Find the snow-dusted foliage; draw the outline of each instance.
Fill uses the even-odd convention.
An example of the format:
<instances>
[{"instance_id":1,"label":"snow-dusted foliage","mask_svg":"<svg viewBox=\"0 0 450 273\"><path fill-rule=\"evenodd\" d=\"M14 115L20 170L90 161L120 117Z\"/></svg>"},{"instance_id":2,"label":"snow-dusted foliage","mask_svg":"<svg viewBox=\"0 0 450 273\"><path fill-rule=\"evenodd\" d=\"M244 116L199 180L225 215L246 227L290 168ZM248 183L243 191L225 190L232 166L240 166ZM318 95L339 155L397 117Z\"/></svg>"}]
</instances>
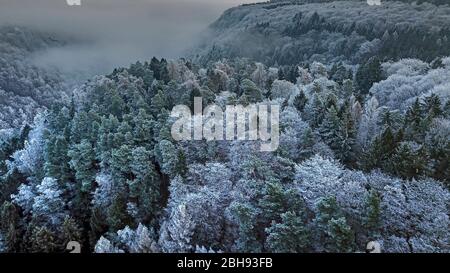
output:
<instances>
[{"instance_id":1,"label":"snow-dusted foliage","mask_svg":"<svg viewBox=\"0 0 450 273\"><path fill-rule=\"evenodd\" d=\"M25 214L30 213L33 207L34 200L36 196L35 190L34 190L32 186L24 184L23 184L19 186L17 194L11 196L11 198L15 204L22 208Z\"/></svg>"},{"instance_id":2,"label":"snow-dusted foliage","mask_svg":"<svg viewBox=\"0 0 450 273\"><path fill-rule=\"evenodd\" d=\"M379 241L382 252L450 252L450 167L450 58L441 57L449 54L449 6L404 1L383 1L383 7L369 6L363 1L304 0L300 1L274 1L243 6L229 10L212 27L212 37L194 53L197 58L176 60L154 59L115 69L110 75L97 76L76 87L69 101L50 92L61 84L57 75L46 77L45 71L30 67L22 61L29 53L52 44L40 35L14 28L0 28L0 46L0 83L0 154L0 252L64 252L69 241L81 242L83 249L103 253L180 253L253 252L257 253L338 252L364 252L368 242ZM176 119L170 110L181 104L193 109L195 97L201 97L204 106L214 103L223 110L229 105L279 105L279 148L272 152L260 152L260 141L217 140L176 141L170 132ZM210 120L195 116L195 123L204 124ZM12 57L2 57L10 49Z\"/></svg>"},{"instance_id":3,"label":"snow-dusted foliage","mask_svg":"<svg viewBox=\"0 0 450 273\"><path fill-rule=\"evenodd\" d=\"M117 253L124 253L124 251L116 247L107 239L102 236L97 242L95 246L94 251L96 253L106 253L110 254Z\"/></svg>"},{"instance_id":4,"label":"snow-dusted foliage","mask_svg":"<svg viewBox=\"0 0 450 273\"><path fill-rule=\"evenodd\" d=\"M417 58L425 60L432 60L436 57L449 54L448 30L450 25L448 18L449 7L444 5L437 7L429 0L411 4L412 0L398 1L382 1L382 6L369 6L366 1L354 0L332 1L315 0L303 1L279 1L283 3L263 3L233 8L226 11L211 27L211 33L192 54L204 63L224 58L245 57L252 58L267 65L278 64L289 65L303 62L332 62L345 61L353 63L360 63L374 56L393 58ZM435 5L447 3L441 0L436 0ZM418 35L424 39L417 39ZM434 45L431 50L430 44Z\"/></svg>"},{"instance_id":5,"label":"snow-dusted foliage","mask_svg":"<svg viewBox=\"0 0 450 273\"><path fill-rule=\"evenodd\" d=\"M386 64L385 69L388 76L387 79L375 84L369 91L378 101L380 107L385 106L392 110L398 110L402 112L406 111L408 107L412 105L417 98L422 99L433 94L438 95L444 105L450 98L450 66L447 66L435 69L431 69L428 64L420 61L407 59L394 63L390 63Z\"/></svg>"},{"instance_id":6,"label":"snow-dusted foliage","mask_svg":"<svg viewBox=\"0 0 450 273\"><path fill-rule=\"evenodd\" d=\"M56 225L61 224L64 214L64 202L62 198L63 191L59 189L58 183L55 179L45 177L39 186L37 186L37 195L34 199L34 202L32 206L32 212L33 216L37 219L43 219L52 225Z\"/></svg>"},{"instance_id":7,"label":"snow-dusted foliage","mask_svg":"<svg viewBox=\"0 0 450 273\"><path fill-rule=\"evenodd\" d=\"M21 27L9 26L0 26L0 129L11 128L19 128L26 123L32 122L34 116L46 107L50 106L56 100L67 99L67 92L69 88L60 72L55 69L38 67L33 61L33 53L51 47L62 46L61 42L57 42L49 37L49 34L39 32Z\"/></svg>"}]
</instances>

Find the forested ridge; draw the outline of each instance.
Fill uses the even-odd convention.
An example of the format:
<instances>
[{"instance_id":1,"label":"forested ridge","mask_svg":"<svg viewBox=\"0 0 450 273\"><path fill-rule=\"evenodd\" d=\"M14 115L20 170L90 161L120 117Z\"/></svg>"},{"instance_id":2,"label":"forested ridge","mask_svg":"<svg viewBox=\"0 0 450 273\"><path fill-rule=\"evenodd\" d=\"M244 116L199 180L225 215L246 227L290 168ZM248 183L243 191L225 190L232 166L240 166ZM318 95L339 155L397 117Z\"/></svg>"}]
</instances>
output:
<instances>
[{"instance_id":1,"label":"forested ridge","mask_svg":"<svg viewBox=\"0 0 450 273\"><path fill-rule=\"evenodd\" d=\"M64 44L53 38L48 34L22 27L10 26L0 26L0 129L7 129L20 127L25 123L32 121L34 115L44 108L50 106L55 100L59 100L65 96L68 91L68 86L60 73L54 69L46 69L36 66L32 61L32 54L53 47L61 46Z\"/></svg>"},{"instance_id":2,"label":"forested ridge","mask_svg":"<svg viewBox=\"0 0 450 273\"><path fill-rule=\"evenodd\" d=\"M315 1L283 1L249 5L233 8L225 12L210 28L210 34L203 45L191 54L203 63L221 58L248 57L269 64L285 65L316 61L327 63L342 61L353 64L360 64L375 56L383 60L398 60L402 58L416 58L431 62L436 57L449 55L449 45L450 23L448 19L450 9L449 5L433 5L432 1L408 3L397 1L382 1L382 6L369 6L366 1L353 0L343 1Z\"/></svg>"},{"instance_id":3,"label":"forested ridge","mask_svg":"<svg viewBox=\"0 0 450 273\"><path fill-rule=\"evenodd\" d=\"M229 10L213 25L216 37L203 45L192 59L167 60L155 58L116 69L109 74L92 78L68 93L59 90L59 80L46 84L54 100L39 101L43 96L39 88L27 95L36 102L36 112L28 113L25 118L6 115L11 122L0 138L0 252L64 252L69 241L78 241L85 252L111 253L246 252L365 252L367 242L378 241L383 252L450 252L449 212L450 198L450 58L445 38L450 22L449 6L392 2L367 14L356 0L297 4L274 1L271 3L247 5ZM280 104L280 146L276 152L260 152L259 141L174 141L170 131L175 120L169 113L177 105L188 105L192 110L194 97L201 97L205 106L214 103L223 108L227 105ZM422 30L428 40L441 38L443 44L433 44L426 48L420 39L409 47L385 37L423 37ZM10 82L25 82L18 72L0 72L3 77L18 77ZM2 38L4 50L15 49L16 38L6 39ZM19 96L20 92L0 79L0 86ZM254 36L245 41L245 34L260 36L259 47L252 47ZM342 52L337 49L339 41L352 45ZM344 19L352 22L353 27L345 31ZM3 108L19 100L0 102ZM283 50L269 41L287 45ZM420 14L409 21L407 14ZM4 61L9 66L19 58ZM242 39L231 45L233 36ZM307 40L314 35L313 48ZM319 49L326 44L330 47L325 52ZM26 43L21 42L20 49L26 51ZM13 29L6 33L24 33Z\"/></svg>"}]
</instances>

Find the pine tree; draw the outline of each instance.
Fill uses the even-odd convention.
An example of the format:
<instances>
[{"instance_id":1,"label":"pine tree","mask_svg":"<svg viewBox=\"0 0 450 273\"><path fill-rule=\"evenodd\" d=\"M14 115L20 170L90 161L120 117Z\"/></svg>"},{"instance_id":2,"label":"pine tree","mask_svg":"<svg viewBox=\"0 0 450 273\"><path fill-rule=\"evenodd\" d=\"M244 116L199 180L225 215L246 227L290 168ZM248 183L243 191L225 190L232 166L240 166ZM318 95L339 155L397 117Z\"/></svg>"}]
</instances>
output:
<instances>
[{"instance_id":1,"label":"pine tree","mask_svg":"<svg viewBox=\"0 0 450 273\"><path fill-rule=\"evenodd\" d=\"M405 116L405 133L408 137L409 139L414 140L420 143L423 138L423 134L424 130L423 125L424 118L423 115L422 106L419 100L420 99L416 99L412 106L408 108L408 109Z\"/></svg>"},{"instance_id":2,"label":"pine tree","mask_svg":"<svg viewBox=\"0 0 450 273\"><path fill-rule=\"evenodd\" d=\"M316 137L312 129L308 127L303 134L301 140L300 150L298 152L300 156L300 159L303 160L307 159L314 155L314 152L313 148L316 143Z\"/></svg>"},{"instance_id":3,"label":"pine tree","mask_svg":"<svg viewBox=\"0 0 450 273\"><path fill-rule=\"evenodd\" d=\"M313 99L310 103L308 109L305 109L305 113L308 113L309 120L310 126L314 129L320 126L323 121L325 114L327 111L321 98L316 94L314 94Z\"/></svg>"},{"instance_id":4,"label":"pine tree","mask_svg":"<svg viewBox=\"0 0 450 273\"><path fill-rule=\"evenodd\" d=\"M160 62L157 58L153 57L151 60L150 65L150 69L153 71L155 79L157 80L161 80L161 66Z\"/></svg>"},{"instance_id":5,"label":"pine tree","mask_svg":"<svg viewBox=\"0 0 450 273\"><path fill-rule=\"evenodd\" d=\"M91 247L94 247L99 237L103 234L108 231L108 224L106 212L97 207L95 207L91 209L91 211L89 221L89 242Z\"/></svg>"},{"instance_id":6,"label":"pine tree","mask_svg":"<svg viewBox=\"0 0 450 273\"><path fill-rule=\"evenodd\" d=\"M108 208L107 215L107 220L109 227L110 231L114 232L124 228L125 226L130 225L131 225L132 221L127 211L126 200L121 196L115 196L115 198L113 198L113 202L111 206Z\"/></svg>"},{"instance_id":7,"label":"pine tree","mask_svg":"<svg viewBox=\"0 0 450 273\"><path fill-rule=\"evenodd\" d=\"M308 100L303 90L301 90L299 94L295 97L294 101L294 105L296 109L300 112L303 112L308 101Z\"/></svg>"},{"instance_id":8,"label":"pine tree","mask_svg":"<svg viewBox=\"0 0 450 273\"><path fill-rule=\"evenodd\" d=\"M336 109L333 106L328 109L322 122L319 128L319 131L325 143L335 152L336 152L339 159L343 159L342 151L341 147L343 139L342 130L342 123L339 117Z\"/></svg>"},{"instance_id":9,"label":"pine tree","mask_svg":"<svg viewBox=\"0 0 450 273\"><path fill-rule=\"evenodd\" d=\"M401 138L401 130L397 136L393 133L390 127L387 127L380 136L376 137L372 144L367 152L363 154L362 159L361 157L363 167L367 170L371 170L377 168L389 168L389 160L396 149Z\"/></svg>"},{"instance_id":10,"label":"pine tree","mask_svg":"<svg viewBox=\"0 0 450 273\"><path fill-rule=\"evenodd\" d=\"M351 79L353 77L349 77L351 78L349 79L344 80L342 84L341 91L341 97L345 99L347 99L353 96L354 88L354 84L352 80Z\"/></svg>"},{"instance_id":11,"label":"pine tree","mask_svg":"<svg viewBox=\"0 0 450 273\"><path fill-rule=\"evenodd\" d=\"M371 190L368 195L366 201L366 210L365 225L369 232L369 235L375 235L381 230L379 230L381 223L381 199L379 193L375 190Z\"/></svg>"},{"instance_id":12,"label":"pine tree","mask_svg":"<svg viewBox=\"0 0 450 273\"><path fill-rule=\"evenodd\" d=\"M30 251L34 253L51 253L55 251L57 247L55 236L52 231L51 231L47 228L44 226L40 227L36 226L33 230L32 233L30 241L31 241L31 247Z\"/></svg>"},{"instance_id":13,"label":"pine tree","mask_svg":"<svg viewBox=\"0 0 450 273\"><path fill-rule=\"evenodd\" d=\"M340 210L337 204L336 198L332 196L328 197L325 197L321 199L318 203L317 208L317 214L315 220L322 228L326 226L331 219L340 217Z\"/></svg>"},{"instance_id":14,"label":"pine tree","mask_svg":"<svg viewBox=\"0 0 450 273\"><path fill-rule=\"evenodd\" d=\"M172 177L173 177L179 174L177 171L180 171L184 168L181 168L180 162L179 164L179 159L184 159L178 155L180 154L179 153L177 149L170 141L166 140L162 140L158 145L160 156L158 159L160 162L160 164L162 172Z\"/></svg>"},{"instance_id":15,"label":"pine tree","mask_svg":"<svg viewBox=\"0 0 450 273\"><path fill-rule=\"evenodd\" d=\"M67 215L62 224L60 234L58 234L60 238L62 245L61 249L65 249L65 248L69 242L74 241L81 243L82 243L82 231L74 219L68 216Z\"/></svg>"},{"instance_id":16,"label":"pine tree","mask_svg":"<svg viewBox=\"0 0 450 273\"><path fill-rule=\"evenodd\" d=\"M94 250L95 253L104 253L108 254L119 253L124 253L124 251L113 245L110 240L107 239L102 236L97 242L95 245Z\"/></svg>"},{"instance_id":17,"label":"pine tree","mask_svg":"<svg viewBox=\"0 0 450 273\"><path fill-rule=\"evenodd\" d=\"M50 138L47 142L45 158L45 164L44 166L47 177L51 177L57 179L61 185L62 184L67 183L71 177L70 167L68 163L70 160L68 156L68 144L65 138L60 136Z\"/></svg>"},{"instance_id":18,"label":"pine tree","mask_svg":"<svg viewBox=\"0 0 450 273\"><path fill-rule=\"evenodd\" d=\"M330 72L331 78L334 81L340 84L342 84L344 80L353 78L352 77L352 76L341 62L338 64L334 64Z\"/></svg>"},{"instance_id":19,"label":"pine tree","mask_svg":"<svg viewBox=\"0 0 450 273\"><path fill-rule=\"evenodd\" d=\"M450 100L448 100L445 105L443 111L444 109L444 115L446 118L450 118Z\"/></svg>"},{"instance_id":20,"label":"pine tree","mask_svg":"<svg viewBox=\"0 0 450 273\"><path fill-rule=\"evenodd\" d=\"M251 80L245 79L244 79L241 84L241 88L244 96L247 98L249 103L255 103L261 101L263 97L262 94L261 90L257 87L255 83L254 84Z\"/></svg>"},{"instance_id":21,"label":"pine tree","mask_svg":"<svg viewBox=\"0 0 450 273\"><path fill-rule=\"evenodd\" d=\"M424 111L429 119L432 119L441 116L443 113L441 101L439 97L435 94L431 94L431 95L425 98L423 108L424 106Z\"/></svg>"},{"instance_id":22,"label":"pine tree","mask_svg":"<svg viewBox=\"0 0 450 273\"><path fill-rule=\"evenodd\" d=\"M125 181L132 178L131 171L132 150L130 145L122 145L118 148L112 150L111 155L111 160L110 165L113 176L120 183L125 184Z\"/></svg>"},{"instance_id":23,"label":"pine tree","mask_svg":"<svg viewBox=\"0 0 450 273\"><path fill-rule=\"evenodd\" d=\"M262 213L262 219L266 219L269 224L272 221L279 221L282 214L288 211L292 211L299 214L303 213L304 206L302 198L296 191L292 190L285 190L280 182L268 182L265 186L263 193L258 205L261 209Z\"/></svg>"},{"instance_id":24,"label":"pine tree","mask_svg":"<svg viewBox=\"0 0 450 273\"><path fill-rule=\"evenodd\" d=\"M170 79L170 74L167 65L167 61L163 58L160 63L160 80L164 82L166 84L170 82L171 78Z\"/></svg>"},{"instance_id":25,"label":"pine tree","mask_svg":"<svg viewBox=\"0 0 450 273\"><path fill-rule=\"evenodd\" d=\"M390 170L394 175L399 176L406 179L410 179L419 177L424 174L427 168L426 165L427 159L425 153L424 148L416 143L410 142L402 142L397 148L392 156L388 170Z\"/></svg>"},{"instance_id":26,"label":"pine tree","mask_svg":"<svg viewBox=\"0 0 450 273\"><path fill-rule=\"evenodd\" d=\"M370 89L374 83L380 82L383 78L382 77L382 69L380 60L376 57L371 58L358 69L356 75L356 83L360 92L359 94L358 94L360 98L364 98L364 96L368 94Z\"/></svg>"},{"instance_id":27,"label":"pine tree","mask_svg":"<svg viewBox=\"0 0 450 273\"><path fill-rule=\"evenodd\" d=\"M42 180L41 184L37 186L38 195L34 198L34 202L32 208L33 218L38 221L52 226L56 226L60 225L63 219L64 215L65 202L62 196L63 192L60 187L57 181L53 178L47 178L47 177Z\"/></svg>"},{"instance_id":28,"label":"pine tree","mask_svg":"<svg viewBox=\"0 0 450 273\"><path fill-rule=\"evenodd\" d=\"M350 101L347 101L342 107L339 114L341 121L341 125L339 135L340 133L340 140L341 140L339 149L337 153L337 157L341 159L346 166L355 166L356 162L355 146L356 142L356 123L353 117L351 108Z\"/></svg>"},{"instance_id":29,"label":"pine tree","mask_svg":"<svg viewBox=\"0 0 450 273\"><path fill-rule=\"evenodd\" d=\"M18 250L19 244L19 239L20 233L19 223L20 217L16 208L12 203L8 202L4 202L0 209L0 234L3 238L2 243L4 247L6 252L14 252Z\"/></svg>"},{"instance_id":30,"label":"pine tree","mask_svg":"<svg viewBox=\"0 0 450 273\"><path fill-rule=\"evenodd\" d=\"M347 223L346 219L343 215L334 196L322 198L317 205L317 213L314 221L318 227L319 238L322 240L326 250L330 252L352 252L354 249L355 241L354 234L351 228Z\"/></svg>"},{"instance_id":31,"label":"pine tree","mask_svg":"<svg viewBox=\"0 0 450 273\"><path fill-rule=\"evenodd\" d=\"M337 218L339 219L332 218L328 223L327 234L330 240L330 246L328 250L335 253L350 253L354 251L355 247L355 241L354 233L344 217Z\"/></svg>"},{"instance_id":32,"label":"pine tree","mask_svg":"<svg viewBox=\"0 0 450 273\"><path fill-rule=\"evenodd\" d=\"M279 253L300 253L308 251L309 241L310 235L308 229L305 225L304 221L301 216L298 215L294 212L288 212L281 215L281 223L273 222L271 226L266 229L267 236L266 243L267 248L272 252Z\"/></svg>"},{"instance_id":33,"label":"pine tree","mask_svg":"<svg viewBox=\"0 0 450 273\"><path fill-rule=\"evenodd\" d=\"M135 177L132 181L128 181L129 185L130 198L137 204L138 211L138 215L134 216L136 221L142 223L147 223L159 212L160 190L160 184L161 182L155 167L151 162L152 153L144 148L142 147L138 147L132 150L132 160L131 171Z\"/></svg>"},{"instance_id":34,"label":"pine tree","mask_svg":"<svg viewBox=\"0 0 450 273\"><path fill-rule=\"evenodd\" d=\"M262 248L262 244L258 239L258 232L256 229L256 218L258 214L257 209L250 204L240 203L233 203L229 210L237 222L238 226L238 238L235 244L235 247L238 252L247 253L256 253L261 252Z\"/></svg>"},{"instance_id":35,"label":"pine tree","mask_svg":"<svg viewBox=\"0 0 450 273\"><path fill-rule=\"evenodd\" d=\"M92 184L94 181L95 171L96 173L95 164L95 155L94 150L90 142L85 139L83 139L80 144L76 144L73 148L69 150L68 154L71 159L69 163L71 167L75 172L75 177L80 186L80 191L87 193L92 190Z\"/></svg>"}]
</instances>

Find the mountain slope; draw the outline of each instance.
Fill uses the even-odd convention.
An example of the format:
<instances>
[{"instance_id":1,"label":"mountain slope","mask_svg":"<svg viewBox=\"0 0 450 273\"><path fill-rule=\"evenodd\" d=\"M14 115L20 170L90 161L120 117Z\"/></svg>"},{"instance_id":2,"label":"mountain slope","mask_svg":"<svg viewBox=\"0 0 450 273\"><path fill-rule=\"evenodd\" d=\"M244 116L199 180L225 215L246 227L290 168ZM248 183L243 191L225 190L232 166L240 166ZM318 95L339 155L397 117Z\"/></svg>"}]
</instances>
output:
<instances>
[{"instance_id":1,"label":"mountain slope","mask_svg":"<svg viewBox=\"0 0 450 273\"><path fill-rule=\"evenodd\" d=\"M15 128L19 128L24 123L32 121L34 116L44 107L49 106L56 100L60 100L64 95L68 87L64 84L65 80L59 72L53 69L39 67L34 64L32 60L32 54L38 51L61 45L61 43L51 38L49 35L20 27L6 26L2 26L0 31L0 129Z\"/></svg>"},{"instance_id":2,"label":"mountain slope","mask_svg":"<svg viewBox=\"0 0 450 273\"><path fill-rule=\"evenodd\" d=\"M385 2L380 6L370 6L364 1L357 0L326 2L316 1L281 2L246 5L227 10L211 27L209 34L196 53L195 58L204 63L222 58L247 57L269 64L285 65L308 61L332 62L343 61L356 64L361 63L374 56L378 56L384 59L418 58L429 62L439 56L450 55L450 9L448 5L438 6L428 3L417 4L394 1Z\"/></svg>"}]
</instances>

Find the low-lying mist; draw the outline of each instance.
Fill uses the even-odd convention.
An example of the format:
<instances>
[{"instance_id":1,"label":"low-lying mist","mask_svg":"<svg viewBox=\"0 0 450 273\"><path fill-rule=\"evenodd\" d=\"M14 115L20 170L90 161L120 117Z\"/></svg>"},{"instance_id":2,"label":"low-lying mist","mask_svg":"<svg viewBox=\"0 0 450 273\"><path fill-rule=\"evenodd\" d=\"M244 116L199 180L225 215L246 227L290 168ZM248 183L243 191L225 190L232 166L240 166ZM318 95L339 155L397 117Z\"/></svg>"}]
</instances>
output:
<instances>
[{"instance_id":1,"label":"low-lying mist","mask_svg":"<svg viewBox=\"0 0 450 273\"><path fill-rule=\"evenodd\" d=\"M125 66L138 60L147 60L153 56L169 58L175 58L183 56L184 51L194 44L205 29L228 8L248 2L256 2L256 0L81 0L82 6L68 6L65 0L0 0L0 25L17 25L24 26L49 33L55 40L69 41L65 46L38 52L31 59L38 65L49 65L54 66L65 72L79 72L87 74L105 73L118 66Z\"/></svg>"}]
</instances>

